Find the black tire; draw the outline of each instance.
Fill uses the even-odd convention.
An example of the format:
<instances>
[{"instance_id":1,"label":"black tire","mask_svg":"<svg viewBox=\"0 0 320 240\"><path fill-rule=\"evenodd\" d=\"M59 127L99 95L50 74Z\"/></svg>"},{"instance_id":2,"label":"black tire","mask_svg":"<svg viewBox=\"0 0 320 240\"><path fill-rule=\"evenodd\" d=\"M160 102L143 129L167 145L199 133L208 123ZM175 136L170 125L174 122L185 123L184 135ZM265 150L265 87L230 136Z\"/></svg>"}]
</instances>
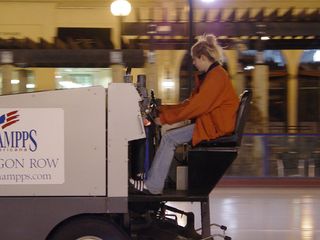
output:
<instances>
[{"instance_id":1,"label":"black tire","mask_svg":"<svg viewBox=\"0 0 320 240\"><path fill-rule=\"evenodd\" d=\"M84 215L69 219L57 226L50 234L46 240L128 240L130 239L126 233L118 226L110 220L98 215Z\"/></svg>"}]
</instances>

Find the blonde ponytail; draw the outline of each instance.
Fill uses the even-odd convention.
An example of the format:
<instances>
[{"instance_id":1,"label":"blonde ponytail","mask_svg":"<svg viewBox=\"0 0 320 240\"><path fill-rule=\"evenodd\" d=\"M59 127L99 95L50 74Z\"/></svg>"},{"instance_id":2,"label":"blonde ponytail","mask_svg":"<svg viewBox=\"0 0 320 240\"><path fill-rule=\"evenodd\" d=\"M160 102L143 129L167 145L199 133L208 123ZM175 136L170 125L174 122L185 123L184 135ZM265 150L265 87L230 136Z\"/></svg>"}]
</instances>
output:
<instances>
[{"instance_id":1,"label":"blonde ponytail","mask_svg":"<svg viewBox=\"0 0 320 240\"><path fill-rule=\"evenodd\" d=\"M214 61L212 62L217 61L221 63L223 58L223 52L222 47L218 44L216 36L212 34L203 34L199 39L194 45L191 50L192 57L193 56L199 57L202 55L206 56L209 60Z\"/></svg>"}]
</instances>

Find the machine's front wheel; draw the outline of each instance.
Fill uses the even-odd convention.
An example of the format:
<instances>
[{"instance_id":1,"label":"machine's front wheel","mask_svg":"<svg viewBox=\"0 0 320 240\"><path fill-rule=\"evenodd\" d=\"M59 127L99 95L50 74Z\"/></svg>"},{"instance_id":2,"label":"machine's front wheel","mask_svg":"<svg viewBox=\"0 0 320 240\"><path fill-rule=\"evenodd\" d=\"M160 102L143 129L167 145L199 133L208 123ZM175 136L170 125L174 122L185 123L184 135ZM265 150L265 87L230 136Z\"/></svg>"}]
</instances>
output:
<instances>
[{"instance_id":1,"label":"machine's front wheel","mask_svg":"<svg viewBox=\"0 0 320 240\"><path fill-rule=\"evenodd\" d=\"M50 234L46 240L128 240L130 239L126 233L115 224L111 221L107 219L97 215L88 215L84 216L81 216L70 219L56 227Z\"/></svg>"}]
</instances>

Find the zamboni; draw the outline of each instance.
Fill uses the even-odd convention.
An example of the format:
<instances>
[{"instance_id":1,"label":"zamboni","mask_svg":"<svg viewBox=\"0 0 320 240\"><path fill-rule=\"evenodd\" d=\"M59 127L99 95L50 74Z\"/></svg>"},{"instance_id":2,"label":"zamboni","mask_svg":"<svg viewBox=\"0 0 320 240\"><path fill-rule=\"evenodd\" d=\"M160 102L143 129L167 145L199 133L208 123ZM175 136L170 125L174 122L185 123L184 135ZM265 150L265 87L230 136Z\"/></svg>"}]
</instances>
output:
<instances>
[{"instance_id":1,"label":"zamboni","mask_svg":"<svg viewBox=\"0 0 320 240\"><path fill-rule=\"evenodd\" d=\"M84 240L171 239L215 239L210 230L209 194L237 155L252 92L247 91L243 94L238 112L236 129L233 135L202 143L195 147L188 147L187 157L188 171L188 190L166 189L163 195L153 196L128 194L129 165L135 160L130 158L130 150L134 141L146 138L145 126L143 121L145 109L141 110L141 97L133 83L111 83L107 90L102 87L94 87L66 90L47 91L0 96L0 216L1 222L0 235L2 239L39 240ZM197 233L194 228L194 214L165 205L169 201L200 202L202 231ZM179 226L176 220L169 213L184 214L187 218L187 226ZM221 226L222 233L215 236L229 239L223 234L227 227Z\"/></svg>"}]
</instances>

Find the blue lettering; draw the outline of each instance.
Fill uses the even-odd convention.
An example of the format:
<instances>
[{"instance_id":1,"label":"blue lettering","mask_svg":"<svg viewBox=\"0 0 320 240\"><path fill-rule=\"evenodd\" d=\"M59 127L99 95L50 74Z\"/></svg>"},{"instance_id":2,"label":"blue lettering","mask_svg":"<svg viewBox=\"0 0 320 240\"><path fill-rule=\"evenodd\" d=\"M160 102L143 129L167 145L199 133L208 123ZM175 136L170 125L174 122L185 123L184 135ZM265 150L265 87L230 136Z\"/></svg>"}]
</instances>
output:
<instances>
[{"instance_id":1,"label":"blue lettering","mask_svg":"<svg viewBox=\"0 0 320 240\"><path fill-rule=\"evenodd\" d=\"M10 146L10 137L9 137L7 132L4 132L6 141L6 146L10 147L8 146ZM13 132L12 131L11 136L13 136Z\"/></svg>"},{"instance_id":2,"label":"blue lettering","mask_svg":"<svg viewBox=\"0 0 320 240\"><path fill-rule=\"evenodd\" d=\"M33 143L33 147L32 145L29 145L30 152L31 151L33 152L36 151L37 147L37 143L35 139L36 134L37 135L36 129L35 131L34 129L30 131L30 136L29 136L32 143ZM35 136L33 136L34 134Z\"/></svg>"},{"instance_id":3,"label":"blue lettering","mask_svg":"<svg viewBox=\"0 0 320 240\"><path fill-rule=\"evenodd\" d=\"M25 149L29 146L29 150L33 152L37 150L37 140L36 142L37 130L33 129L29 131L31 132L25 131L14 131L6 132L8 131L0 132L0 148L14 149L18 149L22 148Z\"/></svg>"},{"instance_id":4,"label":"blue lettering","mask_svg":"<svg viewBox=\"0 0 320 240\"><path fill-rule=\"evenodd\" d=\"M20 131L16 131L15 134L15 143L17 144L13 145L12 143L13 147L18 148L20 144L19 143L22 138L22 133ZM12 142L13 144L13 141Z\"/></svg>"},{"instance_id":5,"label":"blue lettering","mask_svg":"<svg viewBox=\"0 0 320 240\"><path fill-rule=\"evenodd\" d=\"M28 141L29 136L28 138L29 135L27 131L23 131L22 136L23 134L22 140L23 138L23 143L22 147L25 148L25 143L27 139Z\"/></svg>"}]
</instances>

